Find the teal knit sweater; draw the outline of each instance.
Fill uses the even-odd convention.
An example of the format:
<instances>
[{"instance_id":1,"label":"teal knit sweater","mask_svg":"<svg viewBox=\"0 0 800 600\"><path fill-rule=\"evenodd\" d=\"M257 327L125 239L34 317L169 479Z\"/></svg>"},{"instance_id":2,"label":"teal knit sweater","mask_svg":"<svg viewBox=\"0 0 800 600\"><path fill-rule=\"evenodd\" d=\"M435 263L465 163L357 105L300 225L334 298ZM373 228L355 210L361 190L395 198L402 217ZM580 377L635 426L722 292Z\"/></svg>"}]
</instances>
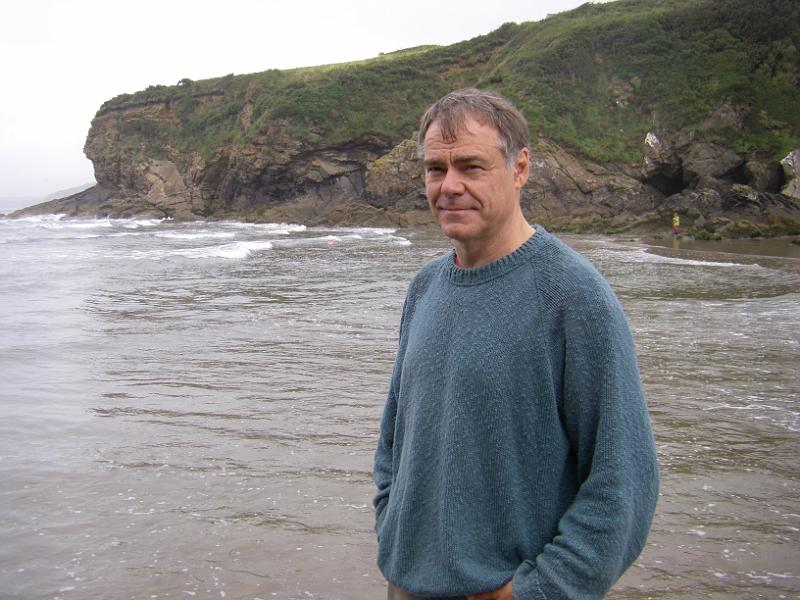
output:
<instances>
[{"instance_id":1,"label":"teal knit sweater","mask_svg":"<svg viewBox=\"0 0 800 600\"><path fill-rule=\"evenodd\" d=\"M498 588L512 579L515 600L600 599L643 549L659 491L656 455L630 331L615 294L589 262L540 227L520 248L492 264L473 269L457 268L452 252L425 265L409 286L401 321L399 347L382 421L374 468L378 563L386 579L397 586L422 597L459 597Z\"/></svg>"}]
</instances>

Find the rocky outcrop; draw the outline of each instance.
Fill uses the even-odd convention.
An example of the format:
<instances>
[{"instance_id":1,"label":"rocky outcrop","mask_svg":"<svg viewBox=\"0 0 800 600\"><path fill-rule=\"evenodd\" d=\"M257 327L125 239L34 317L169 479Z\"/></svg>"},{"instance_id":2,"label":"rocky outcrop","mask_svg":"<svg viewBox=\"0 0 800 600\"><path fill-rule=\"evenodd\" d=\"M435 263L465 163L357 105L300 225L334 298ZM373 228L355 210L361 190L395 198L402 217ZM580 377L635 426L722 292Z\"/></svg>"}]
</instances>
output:
<instances>
[{"instance_id":1,"label":"rocky outcrop","mask_svg":"<svg viewBox=\"0 0 800 600\"><path fill-rule=\"evenodd\" d=\"M785 235L795 235L799 233L798 218L800 211L800 204L785 196L778 194L758 191L749 186L741 184L732 184L729 190L723 193L710 188L699 190L689 190L667 197L657 213L659 220L666 221L672 213L678 213L681 217L682 226L685 233L699 239L712 239Z\"/></svg>"},{"instance_id":2,"label":"rocky outcrop","mask_svg":"<svg viewBox=\"0 0 800 600\"><path fill-rule=\"evenodd\" d=\"M800 200L800 150L794 150L781 161L781 165L786 182L786 184L781 190L782 194L795 200Z\"/></svg>"},{"instance_id":3,"label":"rocky outcrop","mask_svg":"<svg viewBox=\"0 0 800 600\"><path fill-rule=\"evenodd\" d=\"M408 130L406 140L357 129L353 135L336 138L321 124L310 120L302 131L284 118L259 118L253 80L240 98L224 92L203 91L190 81L171 96L105 104L93 119L84 150L94 165L97 186L68 197L24 209L15 215L57 212L71 216L152 217L180 219L230 219L297 221L309 224L407 225L430 221L415 136ZM746 155L704 136L704 132L742 128L751 114L746 106L722 103L693 128L673 132L656 129L642 139L642 165L601 163L549 138L541 137L531 151L529 182L522 191L522 207L528 218L558 229L606 231L668 230L673 211L681 215L686 233L704 236L800 233L800 150L795 150L779 164L757 153ZM610 78L609 90L618 108L627 108L635 101L639 79ZM207 115L224 116L237 125L215 130ZM195 130L196 115L205 115Z\"/></svg>"},{"instance_id":4,"label":"rocky outcrop","mask_svg":"<svg viewBox=\"0 0 800 600\"><path fill-rule=\"evenodd\" d=\"M421 161L418 155L418 145L415 137L403 141L386 154L366 166L366 184L365 191L370 202L379 205L389 203L394 206L406 209L420 209L424 210L428 207L425 195Z\"/></svg>"},{"instance_id":5,"label":"rocky outcrop","mask_svg":"<svg viewBox=\"0 0 800 600\"><path fill-rule=\"evenodd\" d=\"M93 122L84 150L94 163L98 185L67 198L24 209L18 215L57 211L72 216L158 217L189 220L227 218L355 225L410 225L429 222L416 140L412 137L395 144L374 135L363 135L342 145L316 144L290 136L280 123L273 123L246 143L221 145L205 157L199 151L182 152L172 145L160 145L129 133L140 128L175 127L177 116L172 106L162 102L100 112ZM695 140L693 135L650 132L643 141L643 161L639 170L595 162L548 139L541 138L531 152L529 181L522 193L522 207L529 219L558 229L606 231L667 230L673 211L681 215L686 233L702 236L768 235L800 232L800 151L792 152L780 165L742 155L718 143ZM246 104L238 118L245 123L252 123L252 107ZM724 110L718 118L734 118ZM218 101L211 97L202 101L213 104Z\"/></svg>"},{"instance_id":6,"label":"rocky outcrop","mask_svg":"<svg viewBox=\"0 0 800 600\"><path fill-rule=\"evenodd\" d=\"M291 136L279 121L256 134L251 142L221 144L205 157L198 151L181 151L176 146L162 142L158 130L178 127L178 116L171 102L153 102L99 112L93 121L84 150L93 163L97 187L63 199L27 208L19 216L44 212L58 212L73 216L121 216L144 215L187 220L213 218L261 219L280 212L278 208L287 204L296 208L297 216L323 222L338 202L351 201L370 207L364 200L366 168L393 147L390 141L367 134L340 145L317 145ZM250 121L252 107L246 103L239 117L245 124ZM372 208L391 208L381 194ZM216 95L200 99L211 105L219 101Z\"/></svg>"},{"instance_id":7,"label":"rocky outcrop","mask_svg":"<svg viewBox=\"0 0 800 600\"><path fill-rule=\"evenodd\" d=\"M745 158L729 148L713 142L695 141L692 135L675 135L663 133L648 132L644 142L644 160L641 171L642 180L668 195L686 189L716 189L723 192L733 183L745 183L747 179L745 168Z\"/></svg>"},{"instance_id":8,"label":"rocky outcrop","mask_svg":"<svg viewBox=\"0 0 800 600\"><path fill-rule=\"evenodd\" d=\"M531 154L531 162L529 182L523 190L522 199L524 212L533 220L573 228L591 228L592 224L614 228L636 221L638 216L654 209L663 197L662 193L617 170L580 157L549 140L540 140L536 148Z\"/></svg>"},{"instance_id":9,"label":"rocky outcrop","mask_svg":"<svg viewBox=\"0 0 800 600\"><path fill-rule=\"evenodd\" d=\"M745 161L743 157L732 150L716 143L710 142L689 143L681 152L681 159L684 183L690 188L710 188L724 190L732 182L741 179L740 170Z\"/></svg>"},{"instance_id":10,"label":"rocky outcrop","mask_svg":"<svg viewBox=\"0 0 800 600\"><path fill-rule=\"evenodd\" d=\"M757 160L749 160L744 164L745 174L750 186L757 191L762 192L776 192L781 188L782 175L780 165Z\"/></svg>"},{"instance_id":11,"label":"rocky outcrop","mask_svg":"<svg viewBox=\"0 0 800 600\"><path fill-rule=\"evenodd\" d=\"M644 157L641 169L641 177L644 182L667 194L679 192L683 188L683 175L681 162L676 150L676 142L666 135L658 135L653 132L648 132L644 141Z\"/></svg>"},{"instance_id":12,"label":"rocky outcrop","mask_svg":"<svg viewBox=\"0 0 800 600\"><path fill-rule=\"evenodd\" d=\"M649 133L644 142L644 161L639 171L601 164L587 159L550 140L540 139L531 155L529 180L522 192L522 208L529 219L561 230L586 231L667 231L674 212L682 216L686 234L702 237L800 234L800 206L791 198L778 193L781 179L778 165L758 160L747 161L734 151L718 144L692 141L691 136ZM425 208L424 189L415 140L408 138L385 155L367 165L365 194L372 205L407 212L415 208Z\"/></svg>"},{"instance_id":13,"label":"rocky outcrop","mask_svg":"<svg viewBox=\"0 0 800 600\"><path fill-rule=\"evenodd\" d=\"M367 135L347 145L314 148L271 131L257 144L221 148L206 160L197 151L184 155L170 148L162 148L163 159L141 159L140 148L122 146L116 136L130 113L96 118L86 149L94 158L99 185L67 198L24 209L18 215L55 211L70 216L142 216L180 219L227 218L349 225L412 225L429 222L416 139L409 138L392 147L379 138ZM798 199L800 151L793 152L782 161L783 174L777 164L746 158L720 144L692 141L692 137L650 132L643 142L644 160L639 170L600 164L547 139L540 139L531 153L529 182L522 191L522 208L529 219L560 230L587 231L666 230L675 211L682 216L685 233L702 237L768 235L800 233L800 207ZM167 108L135 107L136 112L144 110L167 123L172 119Z\"/></svg>"}]
</instances>

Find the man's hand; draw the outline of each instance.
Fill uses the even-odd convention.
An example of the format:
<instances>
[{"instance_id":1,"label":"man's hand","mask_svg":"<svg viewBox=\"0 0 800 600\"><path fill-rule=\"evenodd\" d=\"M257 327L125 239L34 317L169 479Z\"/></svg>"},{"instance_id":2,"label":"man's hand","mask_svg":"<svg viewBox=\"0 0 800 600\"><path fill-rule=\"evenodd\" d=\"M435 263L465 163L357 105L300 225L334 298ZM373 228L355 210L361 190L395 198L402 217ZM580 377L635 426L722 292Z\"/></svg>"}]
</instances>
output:
<instances>
[{"instance_id":1,"label":"man's hand","mask_svg":"<svg viewBox=\"0 0 800 600\"><path fill-rule=\"evenodd\" d=\"M512 590L512 581L510 581L499 589L478 594L468 596L466 600L514 600Z\"/></svg>"}]
</instances>

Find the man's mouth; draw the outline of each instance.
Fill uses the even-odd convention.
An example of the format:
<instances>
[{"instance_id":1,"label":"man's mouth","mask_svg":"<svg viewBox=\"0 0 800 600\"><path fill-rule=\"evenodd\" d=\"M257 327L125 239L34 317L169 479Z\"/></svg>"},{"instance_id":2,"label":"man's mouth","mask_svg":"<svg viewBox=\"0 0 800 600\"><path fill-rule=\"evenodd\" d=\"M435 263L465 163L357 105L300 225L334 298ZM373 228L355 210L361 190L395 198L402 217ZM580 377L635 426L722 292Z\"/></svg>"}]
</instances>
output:
<instances>
[{"instance_id":1,"label":"man's mouth","mask_svg":"<svg viewBox=\"0 0 800 600\"><path fill-rule=\"evenodd\" d=\"M477 210L475 208L463 206L438 206L439 210L443 211L454 212L461 212L473 210Z\"/></svg>"}]
</instances>

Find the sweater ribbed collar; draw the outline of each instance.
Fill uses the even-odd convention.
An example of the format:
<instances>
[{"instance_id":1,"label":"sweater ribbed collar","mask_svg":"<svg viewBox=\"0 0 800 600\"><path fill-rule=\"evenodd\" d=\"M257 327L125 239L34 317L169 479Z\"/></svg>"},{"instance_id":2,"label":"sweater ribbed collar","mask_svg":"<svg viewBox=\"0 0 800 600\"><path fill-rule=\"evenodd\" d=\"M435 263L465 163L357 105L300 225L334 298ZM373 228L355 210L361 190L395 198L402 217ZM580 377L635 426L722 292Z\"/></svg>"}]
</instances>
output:
<instances>
[{"instance_id":1,"label":"sweater ribbed collar","mask_svg":"<svg viewBox=\"0 0 800 600\"><path fill-rule=\"evenodd\" d=\"M474 268L462 268L457 266L455 262L456 254L454 249L448 256L444 266L448 280L457 285L478 285L504 275L530 260L539 250L551 235L542 226L537 224L534 228L535 232L516 250L489 264Z\"/></svg>"}]
</instances>

